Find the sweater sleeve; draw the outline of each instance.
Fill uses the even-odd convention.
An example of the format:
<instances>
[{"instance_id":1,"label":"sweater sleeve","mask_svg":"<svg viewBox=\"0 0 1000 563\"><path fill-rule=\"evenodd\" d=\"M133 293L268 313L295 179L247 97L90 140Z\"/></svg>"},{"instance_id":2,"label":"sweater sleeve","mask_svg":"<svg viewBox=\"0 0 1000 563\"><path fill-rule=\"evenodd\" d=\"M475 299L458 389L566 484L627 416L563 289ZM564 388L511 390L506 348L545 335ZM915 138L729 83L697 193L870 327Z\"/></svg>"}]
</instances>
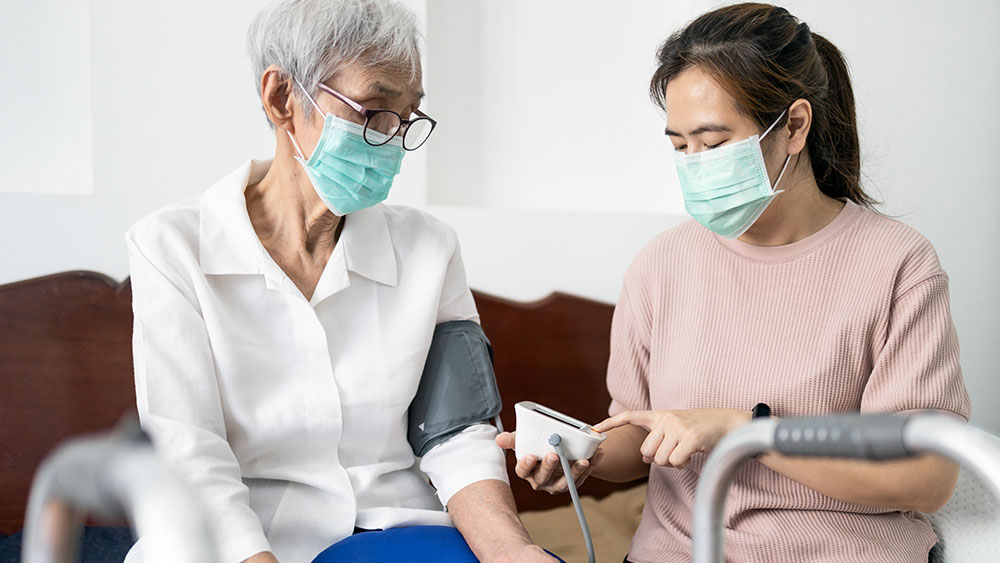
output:
<instances>
[{"instance_id":1,"label":"sweater sleeve","mask_svg":"<svg viewBox=\"0 0 1000 563\"><path fill-rule=\"evenodd\" d=\"M866 413L881 412L896 412L927 409L949 411L967 420L971 413L970 399L963 381L959 358L959 346L956 331L951 318L947 276L939 272L910 287L896 297L891 305L885 342L875 357L872 372L862 394L861 411Z\"/></svg>"},{"instance_id":2,"label":"sweater sleeve","mask_svg":"<svg viewBox=\"0 0 1000 563\"><path fill-rule=\"evenodd\" d=\"M646 410L651 409L649 395L649 352L651 325L650 303L645 294L642 276L643 272L637 259L626 274L622 292L615 309L612 322L610 355L607 378L607 384L612 400L609 410L611 416L627 410Z\"/></svg>"}]
</instances>

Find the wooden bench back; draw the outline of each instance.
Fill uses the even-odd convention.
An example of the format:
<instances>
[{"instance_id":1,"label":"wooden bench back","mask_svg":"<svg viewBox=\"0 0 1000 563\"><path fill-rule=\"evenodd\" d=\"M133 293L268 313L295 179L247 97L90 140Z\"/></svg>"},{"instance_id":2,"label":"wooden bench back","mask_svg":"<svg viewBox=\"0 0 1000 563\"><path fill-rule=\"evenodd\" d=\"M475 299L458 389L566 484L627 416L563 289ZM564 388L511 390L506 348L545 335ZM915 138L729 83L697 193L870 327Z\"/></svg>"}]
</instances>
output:
<instances>
[{"instance_id":1,"label":"wooden bench back","mask_svg":"<svg viewBox=\"0 0 1000 563\"><path fill-rule=\"evenodd\" d=\"M110 428L126 413L135 413L131 344L132 317L130 285L93 272L67 272L0 286L0 534L9 534L21 529L32 476L39 463L58 443L70 437ZM505 407L501 417L506 428L514 428L513 403L529 399L592 423L604 418L610 400L605 384L612 305L559 294L534 303L518 303L474 291L484 327L496 350L496 372ZM513 456L508 456L512 486L520 510L531 510L566 504L569 497L536 492L513 474ZM623 486L589 480L582 493L602 496Z\"/></svg>"}]
</instances>

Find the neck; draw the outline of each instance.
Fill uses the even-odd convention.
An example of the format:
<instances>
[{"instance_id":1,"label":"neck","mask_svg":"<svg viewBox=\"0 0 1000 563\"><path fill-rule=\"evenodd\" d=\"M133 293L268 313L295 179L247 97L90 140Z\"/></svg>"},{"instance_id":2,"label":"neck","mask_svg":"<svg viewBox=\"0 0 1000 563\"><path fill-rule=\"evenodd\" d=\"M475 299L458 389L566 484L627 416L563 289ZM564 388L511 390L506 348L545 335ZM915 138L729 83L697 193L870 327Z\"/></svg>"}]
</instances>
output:
<instances>
[{"instance_id":1,"label":"neck","mask_svg":"<svg viewBox=\"0 0 1000 563\"><path fill-rule=\"evenodd\" d=\"M336 236L343 221L343 217L336 216L329 210L316 193L301 164L294 159L287 143L279 144L273 164L260 182L247 188L246 195L248 212L256 232L263 242L271 242L289 252L304 252L310 254L328 254L336 244Z\"/></svg>"},{"instance_id":2,"label":"neck","mask_svg":"<svg viewBox=\"0 0 1000 563\"><path fill-rule=\"evenodd\" d=\"M843 202L827 196L820 190L806 157L799 167L799 161L804 153L794 156L777 189L784 191L776 197L752 227L739 237L740 241L759 246L778 246L796 242L814 234L833 221L843 208Z\"/></svg>"}]
</instances>

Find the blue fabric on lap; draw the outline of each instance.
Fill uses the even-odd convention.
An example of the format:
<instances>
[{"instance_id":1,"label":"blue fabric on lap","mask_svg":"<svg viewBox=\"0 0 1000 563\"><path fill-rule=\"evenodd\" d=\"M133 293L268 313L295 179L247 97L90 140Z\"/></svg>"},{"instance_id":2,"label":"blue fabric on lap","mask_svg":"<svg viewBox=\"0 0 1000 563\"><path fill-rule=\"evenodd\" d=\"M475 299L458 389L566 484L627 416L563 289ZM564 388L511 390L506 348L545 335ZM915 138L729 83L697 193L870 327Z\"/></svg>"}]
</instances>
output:
<instances>
[{"instance_id":1,"label":"blue fabric on lap","mask_svg":"<svg viewBox=\"0 0 1000 563\"><path fill-rule=\"evenodd\" d=\"M355 534L327 548L314 559L312 563L387 563L391 562L426 563L478 563L478 561L457 529L445 526L415 526Z\"/></svg>"}]
</instances>

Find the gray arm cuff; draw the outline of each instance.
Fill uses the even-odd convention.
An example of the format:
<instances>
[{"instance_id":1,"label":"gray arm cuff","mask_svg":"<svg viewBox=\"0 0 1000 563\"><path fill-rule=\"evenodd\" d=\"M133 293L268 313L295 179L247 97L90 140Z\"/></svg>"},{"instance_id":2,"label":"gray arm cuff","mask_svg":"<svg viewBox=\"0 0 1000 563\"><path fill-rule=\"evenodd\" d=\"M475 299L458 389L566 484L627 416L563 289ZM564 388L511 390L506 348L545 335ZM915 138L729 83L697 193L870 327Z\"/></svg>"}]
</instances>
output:
<instances>
[{"instance_id":1,"label":"gray arm cuff","mask_svg":"<svg viewBox=\"0 0 1000 563\"><path fill-rule=\"evenodd\" d=\"M436 326L418 390L408 410L408 440L415 454L421 456L438 444L461 432L471 425L491 419L501 411L501 402L492 364L493 350L480 325L473 321L449 321Z\"/></svg>"}]
</instances>

